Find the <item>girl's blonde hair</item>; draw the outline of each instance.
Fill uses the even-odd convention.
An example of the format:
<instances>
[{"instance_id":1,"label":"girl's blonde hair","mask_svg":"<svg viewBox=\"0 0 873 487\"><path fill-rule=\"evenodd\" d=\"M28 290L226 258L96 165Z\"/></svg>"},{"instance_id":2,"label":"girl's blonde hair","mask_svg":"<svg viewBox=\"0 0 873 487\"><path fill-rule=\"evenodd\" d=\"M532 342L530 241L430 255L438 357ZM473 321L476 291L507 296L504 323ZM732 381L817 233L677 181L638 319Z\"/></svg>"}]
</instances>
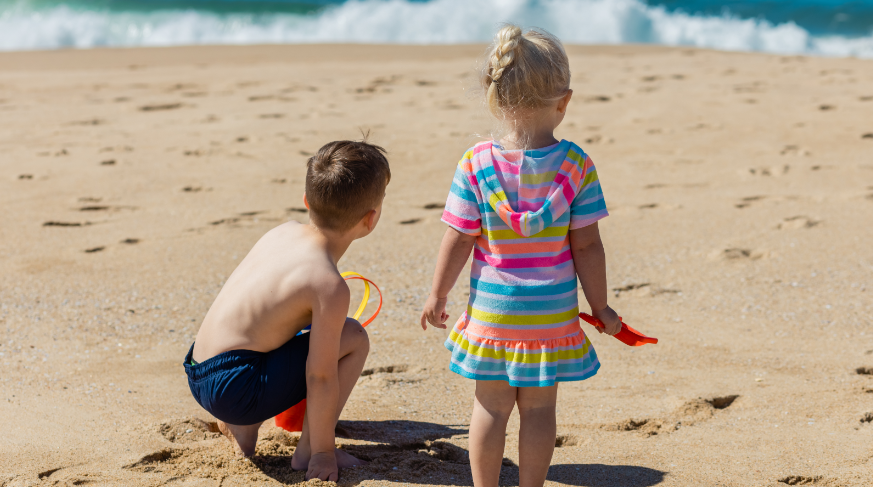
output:
<instances>
[{"instance_id":1,"label":"girl's blonde hair","mask_svg":"<svg viewBox=\"0 0 873 487\"><path fill-rule=\"evenodd\" d=\"M565 95L569 88L570 80L569 62L563 46L555 36L543 30L531 30L523 34L520 27L508 23L499 30L493 43L490 47L487 61L483 67L480 78L481 85L486 91L486 101L491 113L500 118L512 117L515 112L541 108Z\"/></svg>"}]
</instances>

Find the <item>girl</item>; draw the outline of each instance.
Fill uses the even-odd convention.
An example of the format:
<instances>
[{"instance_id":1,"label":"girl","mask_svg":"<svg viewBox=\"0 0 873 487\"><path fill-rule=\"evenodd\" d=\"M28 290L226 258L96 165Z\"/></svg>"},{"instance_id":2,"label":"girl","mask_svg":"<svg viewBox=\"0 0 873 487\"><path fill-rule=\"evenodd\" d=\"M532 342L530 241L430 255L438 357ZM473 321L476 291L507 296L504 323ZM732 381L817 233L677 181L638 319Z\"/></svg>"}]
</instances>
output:
<instances>
[{"instance_id":1,"label":"girl","mask_svg":"<svg viewBox=\"0 0 873 487\"><path fill-rule=\"evenodd\" d=\"M560 41L544 31L522 32L518 26L506 25L498 33L480 77L489 109L506 127L502 139L477 144L465 153L457 168L442 220L450 226L442 241L431 292L421 317L421 324L445 329L447 296L473 250L469 304L445 342L452 354L451 371L477 381L470 431L469 450L475 487L498 486L508 418L517 403L520 416L519 448L520 487L543 486L555 444L557 383L587 379L597 373L600 362L580 325L576 281L577 275L592 312L606 327L598 330L613 335L621 329L617 314L607 306L605 255L596 222L608 215L593 161L575 143L555 140L553 132L562 121L571 98L569 62Z\"/></svg>"}]
</instances>

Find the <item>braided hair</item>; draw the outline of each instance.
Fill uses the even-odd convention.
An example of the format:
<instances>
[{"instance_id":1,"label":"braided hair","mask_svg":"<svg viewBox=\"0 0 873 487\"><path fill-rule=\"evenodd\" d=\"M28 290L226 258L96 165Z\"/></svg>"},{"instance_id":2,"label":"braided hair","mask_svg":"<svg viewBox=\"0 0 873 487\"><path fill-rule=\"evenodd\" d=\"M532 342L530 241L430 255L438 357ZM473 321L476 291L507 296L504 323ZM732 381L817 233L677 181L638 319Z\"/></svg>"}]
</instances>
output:
<instances>
[{"instance_id":1,"label":"braided hair","mask_svg":"<svg viewBox=\"0 0 873 487\"><path fill-rule=\"evenodd\" d=\"M513 117L516 112L543 107L563 96L569 88L570 76L569 62L562 44L556 37L542 30L530 30L524 34L518 25L508 24L500 29L496 35L479 79L486 92L486 101L490 111L499 118Z\"/></svg>"}]
</instances>

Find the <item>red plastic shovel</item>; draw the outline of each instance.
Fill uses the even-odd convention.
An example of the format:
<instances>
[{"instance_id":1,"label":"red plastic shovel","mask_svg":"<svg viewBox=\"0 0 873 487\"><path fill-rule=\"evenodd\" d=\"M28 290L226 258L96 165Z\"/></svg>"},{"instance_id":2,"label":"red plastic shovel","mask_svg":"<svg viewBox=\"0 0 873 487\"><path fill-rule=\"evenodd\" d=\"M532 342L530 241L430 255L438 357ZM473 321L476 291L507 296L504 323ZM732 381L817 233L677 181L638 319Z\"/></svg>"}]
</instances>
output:
<instances>
[{"instance_id":1,"label":"red plastic shovel","mask_svg":"<svg viewBox=\"0 0 873 487\"><path fill-rule=\"evenodd\" d=\"M658 344L658 338L649 337L629 326L622 321L622 328L614 337L629 346L641 346L645 344ZM588 323L598 328L604 328L605 326L600 320L586 313L580 313L579 317Z\"/></svg>"}]
</instances>

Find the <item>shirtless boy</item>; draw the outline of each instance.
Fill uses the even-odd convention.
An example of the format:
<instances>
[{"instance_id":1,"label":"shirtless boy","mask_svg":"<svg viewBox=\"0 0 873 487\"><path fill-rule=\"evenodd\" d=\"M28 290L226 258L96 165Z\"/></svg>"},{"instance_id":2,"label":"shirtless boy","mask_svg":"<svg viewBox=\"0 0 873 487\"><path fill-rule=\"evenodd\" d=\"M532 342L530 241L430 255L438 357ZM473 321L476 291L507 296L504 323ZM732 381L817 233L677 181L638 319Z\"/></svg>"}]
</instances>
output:
<instances>
[{"instance_id":1,"label":"shirtless boy","mask_svg":"<svg viewBox=\"0 0 873 487\"><path fill-rule=\"evenodd\" d=\"M208 312L184 363L191 391L198 403L219 420L218 426L243 456L254 455L260 424L307 398L308 405L301 437L292 459L292 468L307 471L306 478L337 481L338 469L366 463L335 447L334 428L342 410L361 373L369 351L368 335L359 323L346 317L351 294L336 265L353 241L371 234L378 223L390 171L383 149L364 142L339 141L326 144L307 163L304 203L310 209L310 224L284 223L265 234L230 276ZM297 335L311 323L311 333Z\"/></svg>"}]
</instances>

